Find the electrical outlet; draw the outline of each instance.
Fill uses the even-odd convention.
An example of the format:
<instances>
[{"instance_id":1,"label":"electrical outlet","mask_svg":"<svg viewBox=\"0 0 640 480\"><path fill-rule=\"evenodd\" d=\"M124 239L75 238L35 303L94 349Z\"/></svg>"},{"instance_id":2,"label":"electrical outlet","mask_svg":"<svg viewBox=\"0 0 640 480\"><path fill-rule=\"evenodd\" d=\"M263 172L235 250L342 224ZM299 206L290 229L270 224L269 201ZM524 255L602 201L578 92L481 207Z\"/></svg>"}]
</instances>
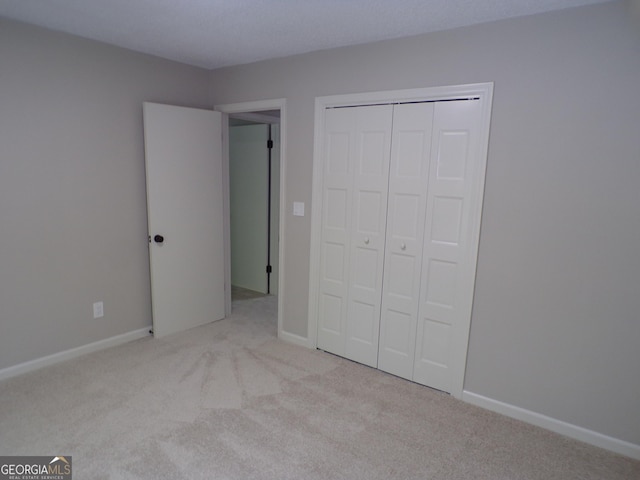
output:
<instances>
[{"instance_id":1,"label":"electrical outlet","mask_svg":"<svg viewBox=\"0 0 640 480\"><path fill-rule=\"evenodd\" d=\"M95 319L100 318L104 316L104 308L102 300L101 302L97 302L93 303L93 318Z\"/></svg>"}]
</instances>

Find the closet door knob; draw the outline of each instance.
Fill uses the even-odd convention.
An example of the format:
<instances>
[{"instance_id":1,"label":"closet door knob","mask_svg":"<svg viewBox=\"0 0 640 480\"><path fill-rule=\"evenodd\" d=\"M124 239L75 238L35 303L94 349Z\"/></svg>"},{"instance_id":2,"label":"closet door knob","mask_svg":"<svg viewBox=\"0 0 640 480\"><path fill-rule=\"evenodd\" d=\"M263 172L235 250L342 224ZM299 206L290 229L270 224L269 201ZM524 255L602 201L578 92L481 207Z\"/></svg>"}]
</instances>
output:
<instances>
[{"instance_id":1,"label":"closet door knob","mask_svg":"<svg viewBox=\"0 0 640 480\"><path fill-rule=\"evenodd\" d=\"M367 246L368 245L370 241L368 237L367 236L364 240L364 242Z\"/></svg>"},{"instance_id":2,"label":"closet door knob","mask_svg":"<svg viewBox=\"0 0 640 480\"><path fill-rule=\"evenodd\" d=\"M406 250L406 244L404 243L402 243L400 247L402 251Z\"/></svg>"}]
</instances>

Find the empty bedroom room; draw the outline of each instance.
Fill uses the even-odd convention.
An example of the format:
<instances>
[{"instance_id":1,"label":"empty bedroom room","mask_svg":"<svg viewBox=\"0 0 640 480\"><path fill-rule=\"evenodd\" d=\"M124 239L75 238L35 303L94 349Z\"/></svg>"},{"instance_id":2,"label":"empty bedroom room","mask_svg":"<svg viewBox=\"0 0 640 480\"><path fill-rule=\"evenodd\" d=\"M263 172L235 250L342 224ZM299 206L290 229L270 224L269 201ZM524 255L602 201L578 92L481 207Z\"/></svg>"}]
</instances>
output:
<instances>
[{"instance_id":1,"label":"empty bedroom room","mask_svg":"<svg viewBox=\"0 0 640 480\"><path fill-rule=\"evenodd\" d=\"M0 463L17 466L28 457L69 462L77 478L234 478L640 479L640 316L639 195L640 165L640 21L637 2L578 0L480 2L425 0L330 2L213 1L209 2L0 1ZM279 112L280 158L278 181L274 295L231 300L229 181L229 120L238 112ZM197 135L200 127L169 128L149 104L177 118L202 118L214 125L201 136L215 151L216 170L166 153L175 146L196 152L195 141L168 141L170 134ZM151 127L159 119L165 164L178 169L157 178L150 174ZM392 368L386 356L403 338L411 347L406 374ZM214 192L219 218L182 202ZM415 181L402 179L402 159L421 151ZM406 283L416 297L402 316L393 293ZM216 256L215 280L190 275ZM410 196L417 201L416 242L408 232ZM152 209L153 177L163 180L161 208ZM416 373L426 361L445 376L421 376ZM401 269L390 260L412 256L415 270ZM477 112L457 123L456 106ZM159 213L176 213L171 225L161 225ZM405 110L420 117L404 129ZM359 356L367 336L369 357Z\"/></svg>"}]
</instances>

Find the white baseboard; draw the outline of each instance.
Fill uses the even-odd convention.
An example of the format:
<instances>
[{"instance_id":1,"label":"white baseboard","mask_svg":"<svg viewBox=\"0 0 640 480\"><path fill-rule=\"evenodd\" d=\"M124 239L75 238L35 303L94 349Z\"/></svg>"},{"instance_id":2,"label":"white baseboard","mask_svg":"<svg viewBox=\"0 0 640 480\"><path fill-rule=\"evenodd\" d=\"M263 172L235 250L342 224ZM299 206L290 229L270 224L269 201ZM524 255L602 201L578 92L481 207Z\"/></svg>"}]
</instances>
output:
<instances>
[{"instance_id":1,"label":"white baseboard","mask_svg":"<svg viewBox=\"0 0 640 480\"><path fill-rule=\"evenodd\" d=\"M300 346L308 348L309 346L307 337L302 337L298 335L288 332L284 331L280 331L278 336L281 340Z\"/></svg>"},{"instance_id":2,"label":"white baseboard","mask_svg":"<svg viewBox=\"0 0 640 480\"><path fill-rule=\"evenodd\" d=\"M0 381L9 378L68 360L75 358L82 355L127 343L150 335L149 330L153 327L149 326L141 329L118 335L105 339L36 359L0 370Z\"/></svg>"},{"instance_id":3,"label":"white baseboard","mask_svg":"<svg viewBox=\"0 0 640 480\"><path fill-rule=\"evenodd\" d=\"M640 446L571 424L531 411L476 394L468 391L463 391L462 400L477 406L520 420L604 449L639 460L640 460Z\"/></svg>"}]
</instances>

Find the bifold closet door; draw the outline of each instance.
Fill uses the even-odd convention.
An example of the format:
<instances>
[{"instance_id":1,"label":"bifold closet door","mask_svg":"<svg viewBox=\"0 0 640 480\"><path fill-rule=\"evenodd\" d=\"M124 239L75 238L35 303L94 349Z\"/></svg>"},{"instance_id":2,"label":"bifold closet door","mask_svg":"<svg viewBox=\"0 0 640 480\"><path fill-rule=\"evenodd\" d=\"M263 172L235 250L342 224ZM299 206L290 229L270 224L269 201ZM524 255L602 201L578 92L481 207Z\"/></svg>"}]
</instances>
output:
<instances>
[{"instance_id":1,"label":"bifold closet door","mask_svg":"<svg viewBox=\"0 0 640 480\"><path fill-rule=\"evenodd\" d=\"M487 108L483 97L326 109L323 151L321 242L319 273L317 346L322 349L437 389L461 395L463 384L474 289L486 156Z\"/></svg>"},{"instance_id":2,"label":"bifold closet door","mask_svg":"<svg viewBox=\"0 0 640 480\"><path fill-rule=\"evenodd\" d=\"M423 240L431 148L433 117L435 103L398 104L394 108L391 159L389 181L388 210L384 271L378 366L381 370L412 380L413 373L422 263Z\"/></svg>"},{"instance_id":3,"label":"bifold closet door","mask_svg":"<svg viewBox=\"0 0 640 480\"><path fill-rule=\"evenodd\" d=\"M482 201L484 187L481 181L484 164L477 145L480 139L481 112L482 108L480 100L462 100L435 103L432 150L428 179L424 248L423 252L420 301L416 337L416 350L413 377L414 381L447 392L451 392L452 368L463 372L467 351L455 351L455 345L467 345L464 341L453 341L454 337L468 334L474 290L479 226L479 207Z\"/></svg>"},{"instance_id":4,"label":"bifold closet door","mask_svg":"<svg viewBox=\"0 0 640 480\"><path fill-rule=\"evenodd\" d=\"M328 109L325 114L325 127L320 276L318 323L318 348L331 352L370 366L377 365L387 206L389 163L391 146L392 105Z\"/></svg>"}]
</instances>

